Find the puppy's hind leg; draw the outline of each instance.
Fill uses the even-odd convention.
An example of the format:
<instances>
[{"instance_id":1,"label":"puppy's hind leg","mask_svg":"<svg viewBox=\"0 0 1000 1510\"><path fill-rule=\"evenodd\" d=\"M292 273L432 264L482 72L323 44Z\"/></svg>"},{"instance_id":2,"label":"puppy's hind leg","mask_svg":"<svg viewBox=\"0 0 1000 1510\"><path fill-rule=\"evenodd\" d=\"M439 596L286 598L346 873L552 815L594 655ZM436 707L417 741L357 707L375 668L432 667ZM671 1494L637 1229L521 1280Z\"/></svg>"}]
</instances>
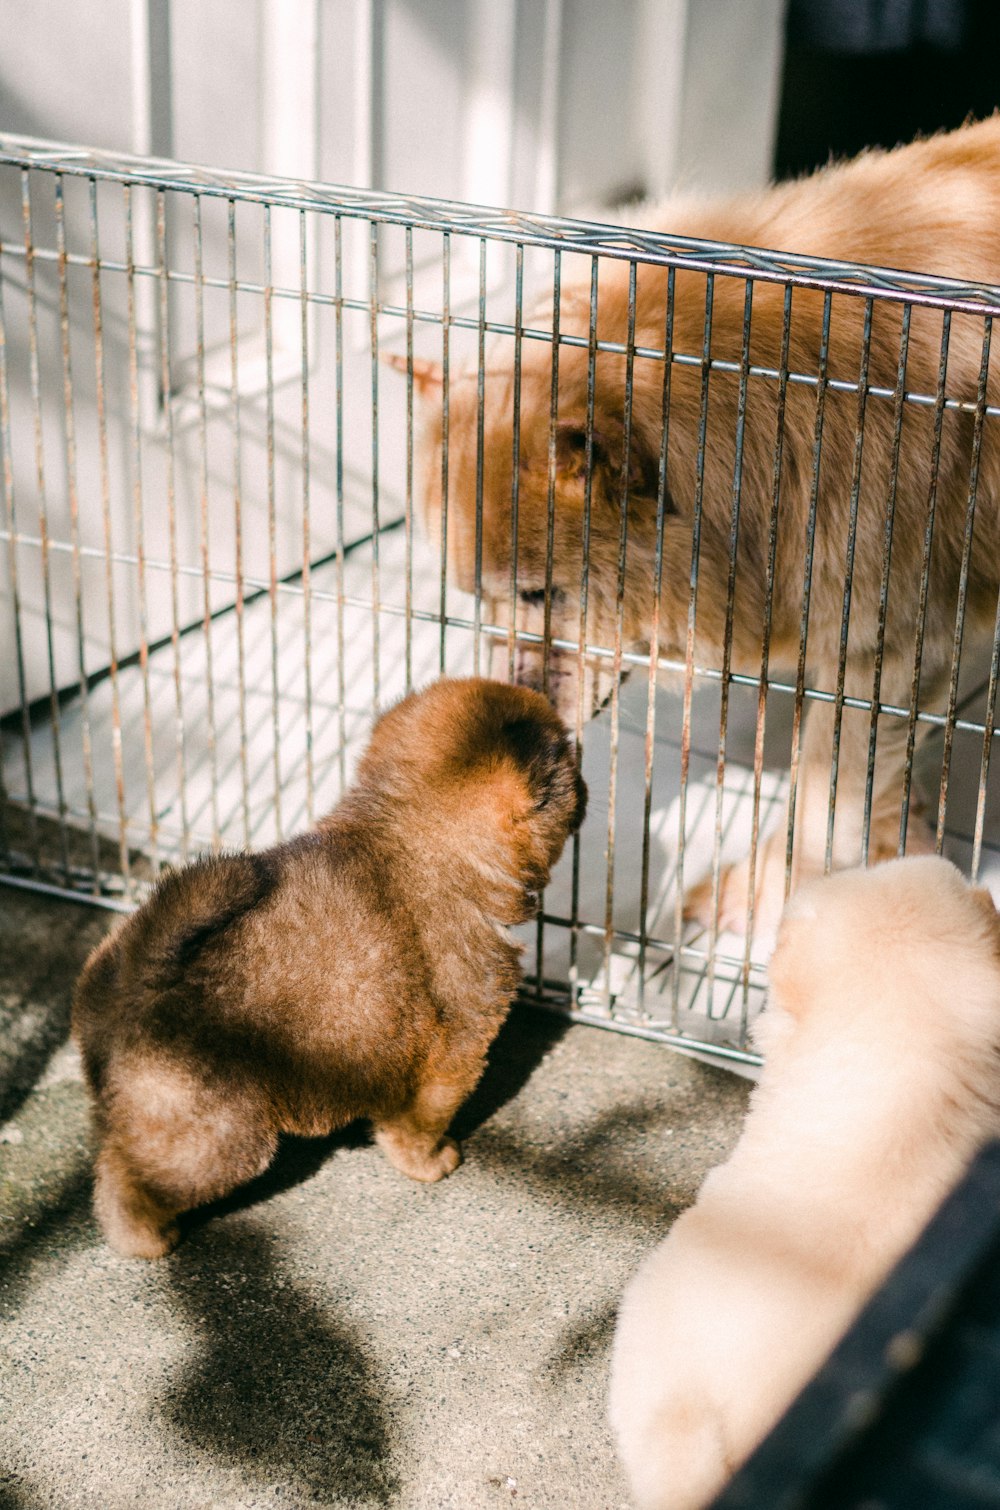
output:
<instances>
[{"instance_id":1,"label":"puppy's hind leg","mask_svg":"<svg viewBox=\"0 0 1000 1510\"><path fill-rule=\"evenodd\" d=\"M277 1130L264 1102L240 1092L235 1083L223 1088L202 1087L185 1072L161 1065L133 1071L127 1091L117 1097L112 1112L105 1118L103 1143L97 1162L93 1207L111 1246L125 1257L157 1258L170 1251L179 1239L178 1215L222 1197L266 1170L277 1148Z\"/></svg>"},{"instance_id":2,"label":"puppy's hind leg","mask_svg":"<svg viewBox=\"0 0 1000 1510\"><path fill-rule=\"evenodd\" d=\"M482 1069L481 1059L473 1072L466 1075L428 1075L421 1083L414 1097L402 1111L375 1123L375 1138L391 1163L412 1179L423 1182L436 1182L454 1171L461 1162L462 1154L458 1142L446 1135L447 1129L460 1106L479 1079Z\"/></svg>"},{"instance_id":3,"label":"puppy's hind leg","mask_svg":"<svg viewBox=\"0 0 1000 1510\"><path fill-rule=\"evenodd\" d=\"M169 1253L179 1240L179 1230L176 1219L181 1208L164 1203L131 1170L126 1159L112 1147L106 1146L98 1157L95 1176L94 1209L110 1246L124 1257L154 1259Z\"/></svg>"}]
</instances>

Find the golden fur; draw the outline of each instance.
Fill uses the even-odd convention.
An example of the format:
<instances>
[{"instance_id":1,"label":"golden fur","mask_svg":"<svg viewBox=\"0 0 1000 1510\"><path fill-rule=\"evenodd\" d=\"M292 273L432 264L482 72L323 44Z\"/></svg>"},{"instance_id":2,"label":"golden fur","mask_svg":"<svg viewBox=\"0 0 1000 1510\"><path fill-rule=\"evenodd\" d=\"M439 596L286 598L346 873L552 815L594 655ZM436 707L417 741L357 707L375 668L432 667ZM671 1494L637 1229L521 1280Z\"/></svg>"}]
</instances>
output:
<instances>
[{"instance_id":1,"label":"golden fur","mask_svg":"<svg viewBox=\"0 0 1000 1510\"><path fill-rule=\"evenodd\" d=\"M708 1176L693 1208L678 1219L632 1280L623 1298L613 1350L609 1414L641 1510L693 1510L707 1503L782 1415L922 1228L984 1141L1000 1132L1000 921L988 892L973 888L942 857L924 856L834 875L803 887L787 905L771 967L769 1005L757 1030L767 1060L740 1139L730 1159Z\"/></svg>"},{"instance_id":2,"label":"golden fur","mask_svg":"<svg viewBox=\"0 0 1000 1510\"><path fill-rule=\"evenodd\" d=\"M717 202L680 198L645 213L644 224L666 232L1000 284L1000 116L890 152L872 151L807 178ZM528 631L579 641L588 440L588 350L563 344L559 351L551 539L548 512L552 351L548 342L524 340L520 397L515 623ZM627 541L621 621L623 649L646 652L652 638L664 363L637 354L626 467L624 355L596 356L586 639L594 645L614 645L623 495L627 489ZM983 320L958 313L951 321L945 392L970 408L943 412L919 689L924 707L941 692L952 659L983 336ZM697 489L707 279L702 273L676 273L672 351L697 360L670 368L663 568L657 632L659 653L683 663L687 649L693 525ZM836 692L859 413L857 392L825 388L807 651L809 685ZM909 707L934 453L934 403L903 406L880 697L884 704ZM776 379L751 375L747 381L737 557L731 623L732 668L757 676L761 663L780 390ZM702 666L724 666L740 374L714 370L708 386L694 662ZM796 667L817 420L817 385L791 382L785 392L771 617L770 670ZM845 683L846 695L871 698L893 453L894 399L870 396L865 406ZM513 342L498 337L487 357L483 422L481 576L488 617L509 624L512 535ZM453 580L471 591L476 576L477 382L468 372L452 378L449 397L448 562ZM782 353L783 288L759 282L753 288L750 364L815 376L820 370L824 295L808 288L794 290L788 351ZM817 701L807 711L797 804L796 880L823 869L833 743L833 706ZM968 587L968 627L992 622L998 600L1000 463L996 420L985 419ZM578 688L577 653L522 647L517 679L547 688L566 720L592 713L610 693L615 663L593 657ZM833 864L844 867L860 860L870 723L867 712L846 709L841 733ZM907 720L882 716L870 811L870 860L893 856L899 844ZM427 417L422 506L431 540L441 538L441 369L422 361L415 374ZM827 377L856 387L860 377L865 301L839 293L832 300ZM904 387L912 394L935 396L941 358L942 312L913 307ZM746 281L717 274L712 292L710 357L740 364ZM867 385L896 389L904 306L874 302ZM600 267L597 337L623 343L627 335L629 263L605 258ZM664 348L667 271L638 265L635 345ZM773 927L784 895L785 825L761 851L757 918ZM566 258L559 313L561 335L589 336L591 266L574 275ZM746 862L723 874L719 916L724 926L744 927L749 877ZM711 894L704 886L688 897L688 911L709 922ZM987 382L989 402L1000 403L997 361ZM538 310L526 325L551 326L551 311Z\"/></svg>"},{"instance_id":3,"label":"golden fur","mask_svg":"<svg viewBox=\"0 0 1000 1510\"><path fill-rule=\"evenodd\" d=\"M269 850L204 859L163 879L147 902L92 953L75 990L73 1028L82 1050L99 1143L94 1205L110 1244L126 1256L157 1257L177 1242L177 1215L228 1192L267 1168L281 1132L315 1136L366 1116L391 1163L416 1180L436 1181L459 1165L459 1146L445 1134L453 1115L475 1084L519 982L519 947L507 930L528 918L568 835L581 822L587 795L560 720L539 693L484 680L441 681L399 703L378 721L352 788L315 830Z\"/></svg>"}]
</instances>

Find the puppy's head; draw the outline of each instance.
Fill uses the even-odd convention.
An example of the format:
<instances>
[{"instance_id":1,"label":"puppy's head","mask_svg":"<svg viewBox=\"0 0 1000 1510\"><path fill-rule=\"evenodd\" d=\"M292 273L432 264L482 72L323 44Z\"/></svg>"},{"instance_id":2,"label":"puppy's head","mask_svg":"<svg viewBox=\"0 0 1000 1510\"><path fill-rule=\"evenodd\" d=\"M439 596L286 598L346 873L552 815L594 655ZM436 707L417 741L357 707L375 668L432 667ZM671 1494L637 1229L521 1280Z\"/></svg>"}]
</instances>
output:
<instances>
[{"instance_id":1,"label":"puppy's head","mask_svg":"<svg viewBox=\"0 0 1000 1510\"><path fill-rule=\"evenodd\" d=\"M932 1055L929 1045L939 1038L995 1038L1000 1030L1000 918L988 890L971 885L951 863L934 855L899 859L865 870L840 871L802 887L787 902L769 967L769 1009L779 1033L782 1020L880 1041L914 1045ZM763 1023L762 1047L772 1029Z\"/></svg>"},{"instance_id":2,"label":"puppy's head","mask_svg":"<svg viewBox=\"0 0 1000 1510\"><path fill-rule=\"evenodd\" d=\"M397 806L401 804L437 843L477 864L484 873L491 867L517 876L521 885L533 890L544 884L569 835L578 830L585 813L587 793L565 728L546 699L532 690L480 678L442 679L402 700L378 721L357 775L360 787L388 796Z\"/></svg>"}]
</instances>

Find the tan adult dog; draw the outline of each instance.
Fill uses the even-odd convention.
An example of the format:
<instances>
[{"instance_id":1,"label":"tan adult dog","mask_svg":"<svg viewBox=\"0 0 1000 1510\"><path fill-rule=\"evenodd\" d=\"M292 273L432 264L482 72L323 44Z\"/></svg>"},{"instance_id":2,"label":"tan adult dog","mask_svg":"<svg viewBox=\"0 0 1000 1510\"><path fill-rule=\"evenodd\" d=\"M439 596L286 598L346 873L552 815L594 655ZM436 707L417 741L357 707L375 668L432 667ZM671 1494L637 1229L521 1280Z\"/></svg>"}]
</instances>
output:
<instances>
[{"instance_id":1,"label":"tan adult dog","mask_svg":"<svg viewBox=\"0 0 1000 1510\"><path fill-rule=\"evenodd\" d=\"M790 900L782 921L770 973L770 1003L755 1029L766 1060L740 1140L729 1159L707 1177L695 1203L644 1262L624 1293L613 1348L609 1411L622 1458L641 1510L694 1510L707 1504L792 1403L986 1141L1000 1132L1000 919L988 892L971 886L943 857L921 856L813 881Z\"/></svg>"},{"instance_id":2,"label":"tan adult dog","mask_svg":"<svg viewBox=\"0 0 1000 1510\"><path fill-rule=\"evenodd\" d=\"M673 352L696 360L670 369L658 653L683 663L687 649L695 498L701 496L694 662L721 669L731 612L732 669L759 675L766 607L779 409L784 406L770 614L770 669L795 667L799 648L820 394L823 406L807 641L807 685L836 693L849 553L853 556L844 683L846 697L872 698L888 512L894 511L879 695L883 705L909 707L918 632L922 635L920 702L940 704L953 654L984 333L983 320L958 313L950 321L944 393L966 407L944 409L936 432L943 321L940 310L913 307L906 347L905 390L930 402L904 404L896 460L894 398L868 395L860 456L858 384L896 391L904 320L902 303L875 300L866 359L863 352L866 300L839 292L833 297L824 369L824 294L796 288L786 352L782 344L784 289L764 282L753 287L748 364L830 381L780 384L775 376L748 375L740 473L736 468L741 372L713 369L702 394L707 280L703 273L677 272L671 337ZM586 640L597 647L615 645L623 500L627 500L626 558L620 611L623 649L646 653L652 638L664 362L635 355L630 427L626 435L625 355L597 353L593 422L588 430L588 349L560 346L555 424L551 426L552 344L525 338L521 368L515 621L521 629L579 643L588 460L591 464ZM723 201L675 200L644 217L649 227L667 232L1000 284L1000 118L888 152L874 151L801 180ZM487 354L481 455L476 374L453 375L449 394L448 565L452 580L471 591L476 580L476 496L483 500L479 573L490 619L509 624L511 598L514 393L513 341L503 336ZM846 708L840 735L833 865L857 863L868 806L870 861L894 855L899 843L907 719L883 714L879 722L873 790L866 801L870 714ZM831 701L808 705L796 809L795 880L824 868L835 715ZM997 526L1000 462L995 418L985 418L968 582L966 628L993 621L1000 567ZM441 539L441 371L425 360L414 369L427 417L422 508L431 540ZM740 365L746 305L746 281L717 274L711 288L710 359ZM667 271L638 266L634 344L662 351L666 330ZM605 258L600 266L597 338L624 344L628 327L629 263ZM760 851L756 916L773 925L784 897L786 832L783 824ZM589 339L590 261L583 276L564 271L559 316L560 334ZM575 650L550 649L544 682L565 718L574 719L579 691ZM745 927L749 867L743 862L723 874L719 914L722 926ZM597 709L610 692L613 661L592 656L585 665L584 715ZM518 652L518 679L542 685L542 655L528 643ZM738 485L739 525L731 610L729 590L734 491ZM708 921L711 893L704 885L688 896L688 911ZM933 519L925 609L920 591L929 511ZM551 309L534 311L525 325L551 328ZM986 388L990 404L1000 402L996 359ZM923 824L914 824L910 845L927 846ZM550 437L553 511L549 533ZM857 531L848 541L854 499Z\"/></svg>"},{"instance_id":3,"label":"tan adult dog","mask_svg":"<svg viewBox=\"0 0 1000 1510\"><path fill-rule=\"evenodd\" d=\"M567 735L552 708L538 692L475 679L441 680L405 699L379 719L353 786L315 830L263 852L214 856L166 876L143 906L92 953L76 987L72 1028L82 1050L99 1142L94 1205L110 1244L124 1255L153 1259L179 1240L178 1214L224 1195L268 1167L282 1132L314 1137L365 1116L391 1163L415 1180L434 1182L456 1169L461 1153L446 1128L475 1083L518 985L520 947L508 929L532 915L552 865L583 818L586 794Z\"/></svg>"}]
</instances>

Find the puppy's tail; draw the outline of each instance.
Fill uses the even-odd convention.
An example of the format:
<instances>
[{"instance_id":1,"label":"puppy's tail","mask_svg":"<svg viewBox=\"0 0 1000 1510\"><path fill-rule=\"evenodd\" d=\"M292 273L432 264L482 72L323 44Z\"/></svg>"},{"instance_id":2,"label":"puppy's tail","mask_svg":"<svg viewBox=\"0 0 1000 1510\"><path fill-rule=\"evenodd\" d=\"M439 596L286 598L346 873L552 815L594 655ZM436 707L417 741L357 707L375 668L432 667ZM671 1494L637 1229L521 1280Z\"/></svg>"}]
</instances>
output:
<instances>
[{"instance_id":1,"label":"puppy's tail","mask_svg":"<svg viewBox=\"0 0 1000 1510\"><path fill-rule=\"evenodd\" d=\"M133 958L141 950L147 981L160 989L169 987L190 970L205 947L268 897L276 887L280 870L274 854L232 853L208 858L165 876L134 921L145 925L132 942Z\"/></svg>"}]
</instances>

